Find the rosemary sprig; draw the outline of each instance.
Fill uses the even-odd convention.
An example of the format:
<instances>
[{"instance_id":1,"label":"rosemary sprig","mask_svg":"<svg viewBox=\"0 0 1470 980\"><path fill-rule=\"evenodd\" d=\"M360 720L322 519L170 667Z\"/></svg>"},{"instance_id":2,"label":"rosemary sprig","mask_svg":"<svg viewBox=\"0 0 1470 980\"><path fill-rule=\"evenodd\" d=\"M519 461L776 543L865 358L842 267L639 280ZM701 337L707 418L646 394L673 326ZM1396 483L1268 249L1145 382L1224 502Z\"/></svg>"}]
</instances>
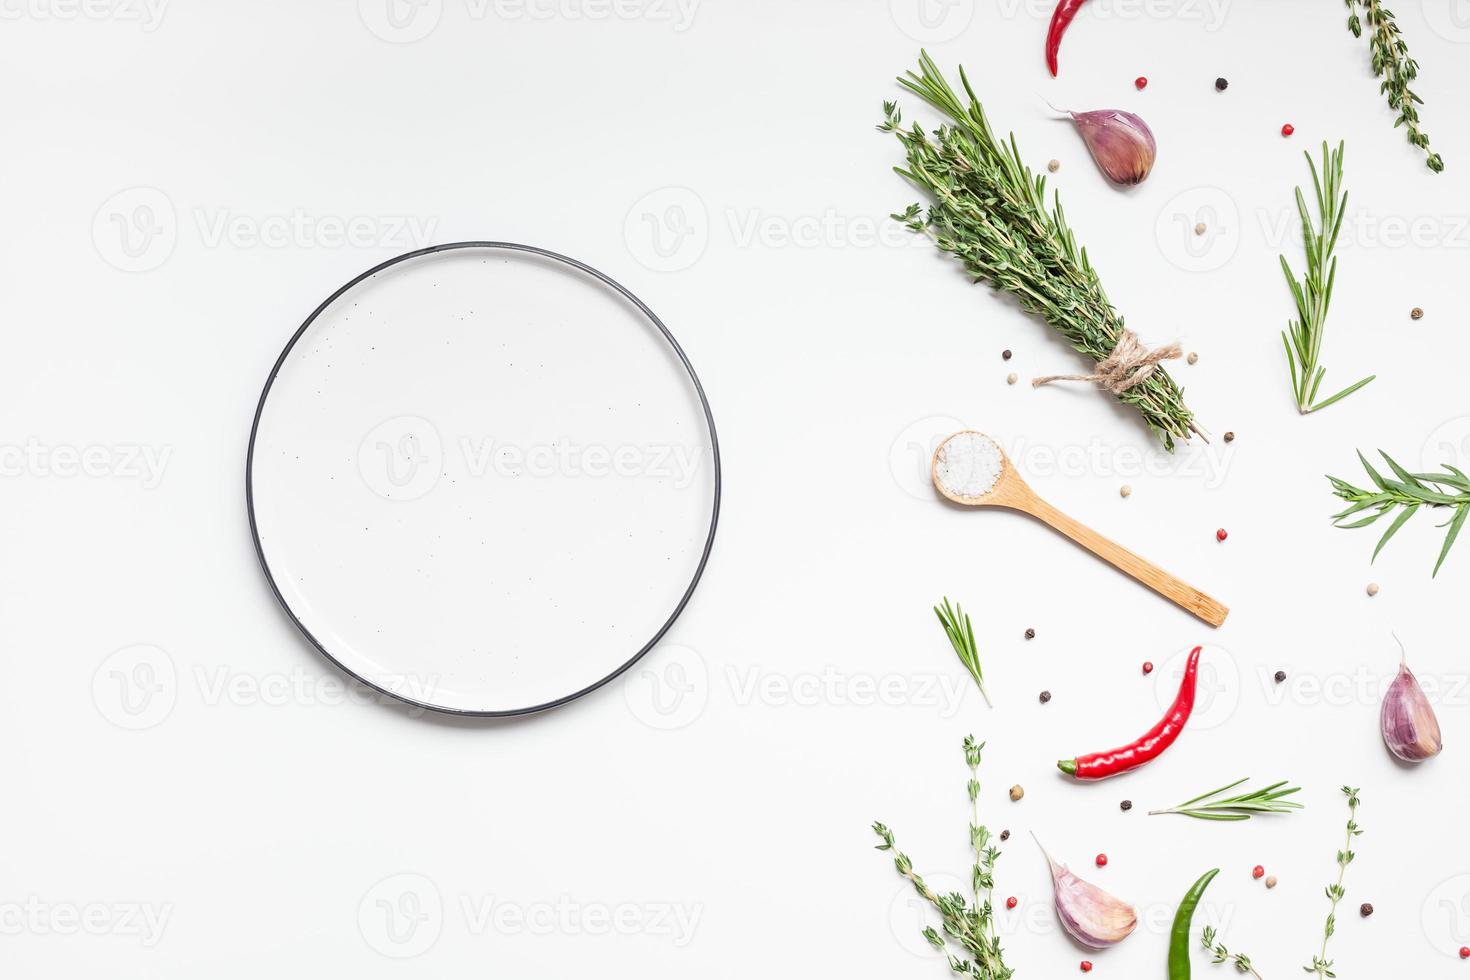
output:
<instances>
[{"instance_id":1,"label":"rosemary sprig","mask_svg":"<svg viewBox=\"0 0 1470 980\"><path fill-rule=\"evenodd\" d=\"M934 607L934 612L943 626L959 659L973 678L987 704L993 707L984 683L974 631L969 617L957 604L952 608L947 597L943 597L943 605Z\"/></svg>"},{"instance_id":2,"label":"rosemary sprig","mask_svg":"<svg viewBox=\"0 0 1470 980\"><path fill-rule=\"evenodd\" d=\"M1373 560L1396 532L1423 506L1452 508L1453 513L1444 524L1448 529L1433 571L1436 576L1470 513L1470 477L1450 464L1444 464L1445 474L1409 473L1384 452L1379 452L1398 479L1390 480L1379 474L1360 451L1358 455L1376 489L1362 489L1335 477L1328 477L1337 496L1351 505L1333 516L1334 525L1345 528L1359 528L1373 523L1395 509L1400 511L1379 541L1373 553ZM1365 515L1345 524L1346 519L1366 511Z\"/></svg>"},{"instance_id":3,"label":"rosemary sprig","mask_svg":"<svg viewBox=\"0 0 1470 980\"><path fill-rule=\"evenodd\" d=\"M1285 256L1280 256L1280 263L1295 300L1297 316L1282 334L1299 412L1305 414L1325 407L1349 395L1373 380L1375 376L1365 378L1320 402L1315 401L1326 370L1319 363L1337 264L1333 253L1346 211L1347 193L1342 190L1344 143L1331 153L1325 140L1322 147L1322 170L1320 175L1310 154L1304 154L1311 170L1319 223L1315 228L1301 188L1296 188L1295 197L1300 217L1306 257L1306 274L1299 283Z\"/></svg>"},{"instance_id":4,"label":"rosemary sprig","mask_svg":"<svg viewBox=\"0 0 1470 980\"><path fill-rule=\"evenodd\" d=\"M1445 168L1439 153L1428 152L1429 138L1421 129L1417 106L1423 104L1423 100L1409 88L1409 83L1418 76L1418 62L1409 57L1407 47L1393 15L1379 0L1345 0L1350 13L1347 26L1354 36L1361 38L1364 22L1370 29L1373 74L1381 79L1380 92L1385 95L1389 106L1399 114L1395 121L1395 128L1404 125L1409 143L1424 150L1427 154L1426 163L1430 170L1437 173ZM1361 20L1358 10L1362 7Z\"/></svg>"},{"instance_id":5,"label":"rosemary sprig","mask_svg":"<svg viewBox=\"0 0 1470 980\"><path fill-rule=\"evenodd\" d=\"M1124 330L1124 321L1108 299L1084 249L1079 247L1056 195L1049 210L1046 203L1046 179L1025 167L1014 136L997 139L962 67L959 74L966 100L962 102L927 53L921 53L919 73L907 72L898 83L940 111L948 120L931 134L915 124L905 129L896 103L886 102L880 131L894 134L904 149L907 164L894 170L930 196L927 209L916 203L893 217L915 232L929 235L940 249L960 260L973 278L1012 295L1024 311L1041 316L1077 350L1098 362L1108 359ZM1176 383L1160 368L1116 396L1137 409L1170 451L1177 440L1199 431Z\"/></svg>"},{"instance_id":6,"label":"rosemary sprig","mask_svg":"<svg viewBox=\"0 0 1470 980\"><path fill-rule=\"evenodd\" d=\"M1239 973L1248 973L1260 980L1261 976L1255 969L1248 955L1232 953L1222 944L1216 942L1216 932L1213 927L1205 926L1202 937L1204 948L1214 956L1213 962L1217 964L1231 962Z\"/></svg>"},{"instance_id":7,"label":"rosemary sprig","mask_svg":"<svg viewBox=\"0 0 1470 980\"><path fill-rule=\"evenodd\" d=\"M1346 842L1344 848L1337 852L1338 877L1336 883L1327 885L1325 892L1330 901L1330 907L1325 926L1321 950L1309 966L1304 967L1304 971L1321 977L1332 978L1336 976L1332 969L1333 963L1326 958L1328 943L1335 931L1335 914L1338 904L1345 895L1343 884L1347 867L1355 859L1355 852L1351 849L1354 838L1362 833L1356 822L1356 813L1359 805L1358 788L1343 786L1342 791L1348 798L1349 816L1346 826Z\"/></svg>"},{"instance_id":8,"label":"rosemary sprig","mask_svg":"<svg viewBox=\"0 0 1470 980\"><path fill-rule=\"evenodd\" d=\"M1218 789L1202 794L1175 807L1149 811L1149 815L1166 814L1181 814L1201 819L1225 821L1243 821L1258 813L1289 813L1303 808L1303 804L1284 798L1300 791L1300 787L1287 787L1285 780L1266 787L1234 796L1220 798L1220 794L1225 793L1248 781L1246 777Z\"/></svg>"},{"instance_id":9,"label":"rosemary sprig","mask_svg":"<svg viewBox=\"0 0 1470 980\"><path fill-rule=\"evenodd\" d=\"M978 822L978 770L984 745L968 735L964 741L965 760L970 772L967 789L971 804L970 843L975 857L971 872L972 896L970 900L958 892L942 895L935 893L913 869L911 860L902 852L895 852L894 863L898 873L912 884L918 894L937 909L941 917L942 932L929 926L921 933L933 947L946 953L951 970L972 980L1009 980L1015 973L1005 965L993 914L993 869L1000 852L990 842L989 830ZM876 849L887 852L895 849L894 835L883 823L874 822L873 829L882 842Z\"/></svg>"}]
</instances>

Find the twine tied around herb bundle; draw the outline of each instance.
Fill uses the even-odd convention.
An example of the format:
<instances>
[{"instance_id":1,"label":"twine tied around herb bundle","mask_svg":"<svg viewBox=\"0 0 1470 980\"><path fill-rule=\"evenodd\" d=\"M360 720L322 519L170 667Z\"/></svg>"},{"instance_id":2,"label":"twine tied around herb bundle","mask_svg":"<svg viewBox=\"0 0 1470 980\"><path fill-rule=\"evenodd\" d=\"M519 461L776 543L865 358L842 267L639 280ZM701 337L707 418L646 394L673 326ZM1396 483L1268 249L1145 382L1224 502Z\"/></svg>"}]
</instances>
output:
<instances>
[{"instance_id":1,"label":"twine tied around herb bundle","mask_svg":"<svg viewBox=\"0 0 1470 980\"><path fill-rule=\"evenodd\" d=\"M1158 370L1160 362L1181 357L1183 352L1177 341L1151 350L1145 346L1131 330L1124 329L1111 353L1107 358L1098 363L1096 372L1088 375L1053 375L1034 378L1031 384L1036 387L1059 381L1090 381L1116 396L1145 381Z\"/></svg>"}]
</instances>

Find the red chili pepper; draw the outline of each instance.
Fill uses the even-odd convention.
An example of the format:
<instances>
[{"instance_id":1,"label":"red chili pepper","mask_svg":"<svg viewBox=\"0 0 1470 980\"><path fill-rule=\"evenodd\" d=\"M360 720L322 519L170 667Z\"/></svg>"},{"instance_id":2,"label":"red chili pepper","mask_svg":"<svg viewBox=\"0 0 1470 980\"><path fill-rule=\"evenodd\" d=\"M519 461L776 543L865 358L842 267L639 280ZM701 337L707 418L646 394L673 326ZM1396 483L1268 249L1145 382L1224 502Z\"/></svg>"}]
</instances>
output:
<instances>
[{"instance_id":1,"label":"red chili pepper","mask_svg":"<svg viewBox=\"0 0 1470 980\"><path fill-rule=\"evenodd\" d=\"M1058 75L1058 54L1062 38L1077 12L1087 0L1060 0L1053 13L1046 42L1046 55L1048 66L1053 77Z\"/></svg>"},{"instance_id":2,"label":"red chili pepper","mask_svg":"<svg viewBox=\"0 0 1470 980\"><path fill-rule=\"evenodd\" d=\"M1081 780L1098 780L1137 768L1155 759L1173 744L1190 716L1195 702L1199 660L1202 648L1196 646L1189 655L1180 688L1175 700L1162 720L1140 738L1129 745L1109 751L1059 761L1057 765L1060 770Z\"/></svg>"}]
</instances>

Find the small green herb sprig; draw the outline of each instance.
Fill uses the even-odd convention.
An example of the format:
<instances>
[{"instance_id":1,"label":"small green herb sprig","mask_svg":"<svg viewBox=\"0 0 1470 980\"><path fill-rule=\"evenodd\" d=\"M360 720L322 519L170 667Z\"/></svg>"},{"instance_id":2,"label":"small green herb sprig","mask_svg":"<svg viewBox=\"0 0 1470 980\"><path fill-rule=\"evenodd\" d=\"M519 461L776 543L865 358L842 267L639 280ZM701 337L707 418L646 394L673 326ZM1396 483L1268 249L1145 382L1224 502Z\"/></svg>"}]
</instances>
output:
<instances>
[{"instance_id":1,"label":"small green herb sprig","mask_svg":"<svg viewBox=\"0 0 1470 980\"><path fill-rule=\"evenodd\" d=\"M1323 141L1321 175L1310 154L1305 154L1312 176L1318 220L1315 227L1301 188L1296 188L1295 197L1300 217L1306 260L1305 276L1298 282L1285 256L1280 256L1280 263L1295 300L1297 316L1282 334L1299 412L1305 414L1324 408L1358 390L1377 376L1368 376L1320 402L1316 400L1326 370L1319 364L1337 264L1333 253L1346 211L1347 193L1342 190L1344 143L1332 152Z\"/></svg>"},{"instance_id":2,"label":"small green herb sprig","mask_svg":"<svg viewBox=\"0 0 1470 980\"><path fill-rule=\"evenodd\" d=\"M1398 509L1398 514L1380 539L1373 553L1374 559L1399 529L1423 506L1451 508L1452 514L1443 526L1448 529L1432 574L1437 574L1470 513L1470 477L1446 462L1444 474L1410 473L1385 453L1379 452L1397 479L1387 479L1372 466L1360 451L1358 456L1374 485L1374 489L1362 489L1335 477L1328 477L1337 496L1349 502L1349 506L1333 516L1334 525L1344 528L1359 528L1372 524L1390 512ZM1365 511L1365 516L1349 519Z\"/></svg>"},{"instance_id":3,"label":"small green herb sprig","mask_svg":"<svg viewBox=\"0 0 1470 980\"><path fill-rule=\"evenodd\" d=\"M988 695L983 678L974 631L970 618L957 604L952 607L946 596L940 606L935 606L934 611L944 628L959 659L973 678L987 704L993 706Z\"/></svg>"},{"instance_id":4,"label":"small green herb sprig","mask_svg":"<svg viewBox=\"0 0 1470 980\"><path fill-rule=\"evenodd\" d=\"M1417 106L1424 102L1408 85L1418 76L1419 64L1408 55L1408 49L1392 13L1378 0L1345 0L1350 13L1347 26L1355 37L1361 38L1364 23L1369 27L1374 76L1381 78L1380 91L1386 98L1389 106L1398 113L1394 127L1404 126L1409 143L1425 151L1427 167L1436 174L1445 168L1440 154L1429 151L1429 137L1421 129Z\"/></svg>"},{"instance_id":5,"label":"small green herb sprig","mask_svg":"<svg viewBox=\"0 0 1470 980\"><path fill-rule=\"evenodd\" d=\"M1332 970L1333 962L1326 959L1328 943L1335 931L1335 914L1339 903L1345 895L1343 883L1348 865L1355 859L1355 853L1352 849L1354 839L1363 833L1356 822L1356 815L1359 804L1359 789L1343 785L1342 791L1347 798L1349 810L1349 818L1346 825L1346 842L1344 848L1337 852L1338 875L1336 883L1327 885L1325 893L1331 903L1326 921L1320 953L1314 957L1310 965L1303 968L1305 972L1332 979L1337 975Z\"/></svg>"},{"instance_id":6,"label":"small green herb sprig","mask_svg":"<svg viewBox=\"0 0 1470 980\"><path fill-rule=\"evenodd\" d=\"M975 980L1008 980L1015 974L1005 963L993 915L993 870L1000 851L991 844L990 832L978 820L978 799L980 788L978 773L984 743L976 743L972 735L964 739L964 755L970 774L967 791L971 807L969 839L974 858L970 876L972 893L969 899L957 892L946 895L936 894L913 869L909 857L901 852L895 852L894 863L898 873L912 884L918 895L937 909L942 919L942 932L929 926L921 933L933 947L946 953L952 972ZM881 851L895 851L894 834L883 823L875 822L872 828L882 842L875 848Z\"/></svg>"},{"instance_id":7,"label":"small green herb sprig","mask_svg":"<svg viewBox=\"0 0 1470 980\"><path fill-rule=\"evenodd\" d=\"M1204 948L1214 957L1213 962L1217 964L1231 962L1237 971L1243 974L1248 973L1260 980L1261 976L1255 969L1249 957L1244 954L1232 953L1223 945L1216 941L1217 935L1214 927L1206 926L1203 932L1202 939Z\"/></svg>"},{"instance_id":8,"label":"small green herb sprig","mask_svg":"<svg viewBox=\"0 0 1470 980\"><path fill-rule=\"evenodd\" d=\"M1224 821L1243 821L1258 813L1287 814L1303 808L1303 804L1284 798L1300 791L1300 787L1287 787L1285 780L1263 788L1229 797L1220 796L1248 781L1247 777L1184 802L1175 807L1149 811L1150 815L1165 814L1181 814L1201 819Z\"/></svg>"}]
</instances>

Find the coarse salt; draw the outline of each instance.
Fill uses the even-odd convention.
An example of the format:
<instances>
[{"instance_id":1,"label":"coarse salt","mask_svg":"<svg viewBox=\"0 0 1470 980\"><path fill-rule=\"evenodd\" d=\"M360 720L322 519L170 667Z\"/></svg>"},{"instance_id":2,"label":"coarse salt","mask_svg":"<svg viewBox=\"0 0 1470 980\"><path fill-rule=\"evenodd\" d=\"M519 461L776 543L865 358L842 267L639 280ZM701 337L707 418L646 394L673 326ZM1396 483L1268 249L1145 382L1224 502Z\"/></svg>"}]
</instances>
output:
<instances>
[{"instance_id":1,"label":"coarse salt","mask_svg":"<svg viewBox=\"0 0 1470 980\"><path fill-rule=\"evenodd\" d=\"M989 437L981 433L967 431L952 436L940 448L937 455L935 471L941 487L953 496L968 499L979 498L989 493L998 481L1004 466L1003 456L999 446Z\"/></svg>"}]
</instances>

